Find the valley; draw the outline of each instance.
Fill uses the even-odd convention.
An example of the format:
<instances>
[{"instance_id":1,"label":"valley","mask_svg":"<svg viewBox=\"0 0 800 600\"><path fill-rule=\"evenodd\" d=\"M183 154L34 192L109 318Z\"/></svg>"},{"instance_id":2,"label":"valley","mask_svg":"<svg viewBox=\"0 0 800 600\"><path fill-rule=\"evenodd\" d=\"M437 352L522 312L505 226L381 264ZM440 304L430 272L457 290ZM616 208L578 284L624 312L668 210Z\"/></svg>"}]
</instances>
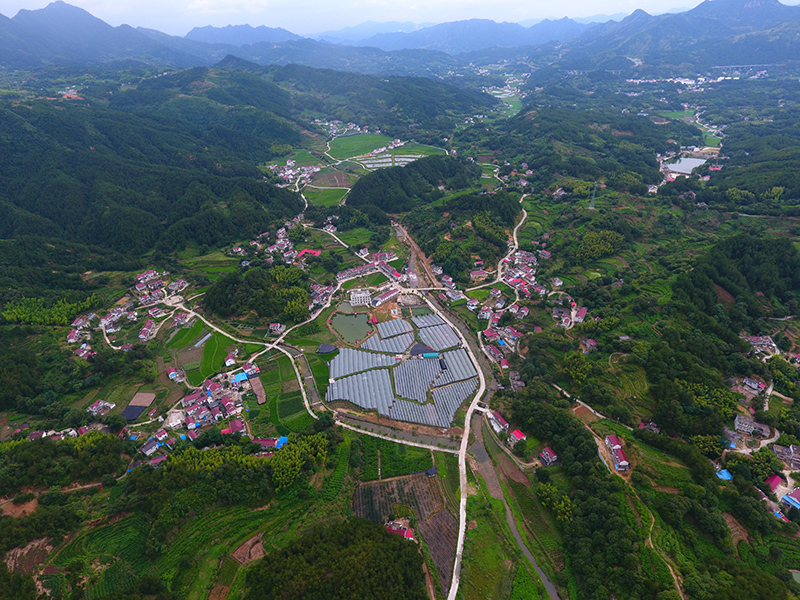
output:
<instances>
[{"instance_id":1,"label":"valley","mask_svg":"<svg viewBox=\"0 0 800 600\"><path fill-rule=\"evenodd\" d=\"M272 27L198 27L185 37L109 25L61 1L0 23L0 258L0 598L228 599L287 598L790 600L798 596L800 501L800 202L797 67L793 53L796 6L717 0L674 14L635 13L599 24L547 19L528 26L474 19L332 43ZM67 17L86 36L71 44L51 24Z\"/></svg>"}]
</instances>

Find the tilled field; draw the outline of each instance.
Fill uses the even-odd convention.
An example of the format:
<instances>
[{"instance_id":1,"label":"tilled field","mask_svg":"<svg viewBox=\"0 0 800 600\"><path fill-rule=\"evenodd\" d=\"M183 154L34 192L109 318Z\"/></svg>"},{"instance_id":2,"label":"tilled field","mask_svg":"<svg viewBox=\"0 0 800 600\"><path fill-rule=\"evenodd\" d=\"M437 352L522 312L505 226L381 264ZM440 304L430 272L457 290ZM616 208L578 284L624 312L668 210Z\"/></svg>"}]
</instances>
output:
<instances>
[{"instance_id":1,"label":"tilled field","mask_svg":"<svg viewBox=\"0 0 800 600\"><path fill-rule=\"evenodd\" d=\"M437 569L443 592L446 596L450 583L458 534L458 522L444 507L440 492L435 480L423 474L418 474L385 481L362 484L356 491L353 500L353 510L358 517L365 518L376 523L383 523L387 517L396 513L396 507L400 505L411 508L417 520L417 530L427 545Z\"/></svg>"}]
</instances>

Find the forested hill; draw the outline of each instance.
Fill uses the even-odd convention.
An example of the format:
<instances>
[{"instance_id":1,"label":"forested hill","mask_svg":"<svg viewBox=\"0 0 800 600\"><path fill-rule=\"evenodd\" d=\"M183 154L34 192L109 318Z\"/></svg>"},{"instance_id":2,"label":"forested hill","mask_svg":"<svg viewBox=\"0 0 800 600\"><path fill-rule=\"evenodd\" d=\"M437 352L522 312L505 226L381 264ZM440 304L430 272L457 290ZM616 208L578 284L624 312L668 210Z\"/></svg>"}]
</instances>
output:
<instances>
[{"instance_id":1,"label":"forested hill","mask_svg":"<svg viewBox=\"0 0 800 600\"><path fill-rule=\"evenodd\" d=\"M295 194L260 181L263 176L256 165L287 154L308 140L308 120L317 116L381 127L398 136L409 131L422 141L438 138L440 130L449 131L454 121L497 102L488 95L458 89L427 79L380 78L298 67L264 69L232 59L225 62L237 69L196 68L145 80L112 94L93 92L91 105L37 100L0 106L0 155L10 158L0 163L0 204L6 217L0 224L0 238L24 234L48 236L140 254L156 248L167 253L191 243L208 248L267 229L296 215L303 205Z\"/></svg>"},{"instance_id":2,"label":"forested hill","mask_svg":"<svg viewBox=\"0 0 800 600\"><path fill-rule=\"evenodd\" d=\"M374 206L386 212L396 213L405 212L420 204L425 204L441 198L444 194L437 188L441 185L447 188L460 189L468 187L480 174L480 168L450 157L432 156L414 162L405 167L393 167L373 172L360 179L353 187L348 199L348 205L353 207Z\"/></svg>"},{"instance_id":3,"label":"forested hill","mask_svg":"<svg viewBox=\"0 0 800 600\"><path fill-rule=\"evenodd\" d=\"M270 145L300 138L294 127L281 124L277 131L248 136L222 123L205 127L162 114L139 111L135 114L102 108L36 101L12 106L0 106L0 202L4 217L0 225L0 237L33 234L95 244L126 252L143 253L156 247L166 251L184 247L190 241L207 248L231 239L234 234L250 234L297 214L303 205L296 194L258 181L255 160L271 157Z\"/></svg>"},{"instance_id":4,"label":"forested hill","mask_svg":"<svg viewBox=\"0 0 800 600\"><path fill-rule=\"evenodd\" d=\"M360 124L388 128L398 136L420 139L420 131L432 130L448 132L466 116L487 111L499 103L493 96L475 91L459 88L424 77L384 77L308 67L293 64L282 67L262 67L229 55L217 65L229 71L235 70L265 75L278 85L292 93L293 108L304 113L318 113L347 122L352 121ZM439 133L430 133L430 141L439 141Z\"/></svg>"}]
</instances>

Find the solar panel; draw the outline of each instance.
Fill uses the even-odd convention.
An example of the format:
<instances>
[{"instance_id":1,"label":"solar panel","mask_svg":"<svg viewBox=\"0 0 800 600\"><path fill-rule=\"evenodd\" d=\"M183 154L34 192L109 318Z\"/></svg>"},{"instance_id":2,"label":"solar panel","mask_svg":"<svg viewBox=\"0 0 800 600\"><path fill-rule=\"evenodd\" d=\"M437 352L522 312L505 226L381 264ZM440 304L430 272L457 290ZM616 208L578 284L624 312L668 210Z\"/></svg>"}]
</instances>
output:
<instances>
[{"instance_id":1,"label":"solar panel","mask_svg":"<svg viewBox=\"0 0 800 600\"><path fill-rule=\"evenodd\" d=\"M396 354L404 353L414 341L414 337L412 333L408 333L386 339L382 339L377 336L372 336L360 346L367 350Z\"/></svg>"}]
</instances>

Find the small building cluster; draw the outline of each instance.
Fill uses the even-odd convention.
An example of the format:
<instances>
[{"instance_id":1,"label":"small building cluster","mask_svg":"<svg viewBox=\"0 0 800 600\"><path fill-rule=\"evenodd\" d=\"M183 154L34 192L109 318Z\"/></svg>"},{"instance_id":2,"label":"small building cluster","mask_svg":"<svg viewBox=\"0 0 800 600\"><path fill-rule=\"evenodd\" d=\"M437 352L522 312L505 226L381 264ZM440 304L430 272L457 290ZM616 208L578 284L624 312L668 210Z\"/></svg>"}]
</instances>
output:
<instances>
[{"instance_id":1,"label":"small building cluster","mask_svg":"<svg viewBox=\"0 0 800 600\"><path fill-rule=\"evenodd\" d=\"M610 435L605 438L605 444L610 451L613 459L615 468L619 471L627 471L630 467L627 457L622 447L622 445L619 439L616 435Z\"/></svg>"},{"instance_id":2,"label":"small building cluster","mask_svg":"<svg viewBox=\"0 0 800 600\"><path fill-rule=\"evenodd\" d=\"M734 420L734 427L737 432L750 435L765 437L769 437L770 433L770 427L764 424L758 423L751 417L744 415L737 415Z\"/></svg>"},{"instance_id":3,"label":"small building cluster","mask_svg":"<svg viewBox=\"0 0 800 600\"><path fill-rule=\"evenodd\" d=\"M115 403L104 400L97 400L90 405L86 410L93 416L102 416L106 414L112 410L116 407Z\"/></svg>"}]
</instances>

